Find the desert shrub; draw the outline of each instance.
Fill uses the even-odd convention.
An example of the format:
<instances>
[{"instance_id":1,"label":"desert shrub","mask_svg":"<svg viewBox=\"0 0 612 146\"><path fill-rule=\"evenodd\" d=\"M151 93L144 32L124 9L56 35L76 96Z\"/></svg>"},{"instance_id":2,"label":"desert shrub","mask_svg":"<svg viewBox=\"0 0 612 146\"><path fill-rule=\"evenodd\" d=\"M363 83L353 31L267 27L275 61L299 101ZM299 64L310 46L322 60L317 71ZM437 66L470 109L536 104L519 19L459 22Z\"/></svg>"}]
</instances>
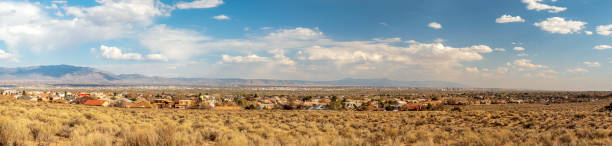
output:
<instances>
[{"instance_id":1,"label":"desert shrub","mask_svg":"<svg viewBox=\"0 0 612 146\"><path fill-rule=\"evenodd\" d=\"M156 132L159 137L158 141L158 145L163 146L171 146L176 144L174 142L175 134L177 131L176 125L174 122L168 121L158 125L156 127Z\"/></svg>"},{"instance_id":2,"label":"desert shrub","mask_svg":"<svg viewBox=\"0 0 612 146\"><path fill-rule=\"evenodd\" d=\"M156 145L159 140L157 133L149 128L139 127L133 127L135 128L127 129L122 129L121 133L121 137L124 139L124 143L121 145L130 146L152 146Z\"/></svg>"},{"instance_id":3,"label":"desert shrub","mask_svg":"<svg viewBox=\"0 0 612 146\"><path fill-rule=\"evenodd\" d=\"M11 145L15 146L26 145L26 141L28 138L28 131L25 125L27 121L23 120L15 121L15 119L10 119L6 117L0 117L0 145L7 146L11 146Z\"/></svg>"},{"instance_id":4,"label":"desert shrub","mask_svg":"<svg viewBox=\"0 0 612 146\"><path fill-rule=\"evenodd\" d=\"M239 132L229 132L221 135L221 136L217 141L219 145L226 146L231 146L244 145L248 145L249 143L249 141L246 136Z\"/></svg>"},{"instance_id":5,"label":"desert shrub","mask_svg":"<svg viewBox=\"0 0 612 146\"><path fill-rule=\"evenodd\" d=\"M112 136L97 132L92 132L94 133L90 133L84 136L75 136L74 140L73 138L72 141L73 142L72 145L75 146L110 146L113 144L112 141Z\"/></svg>"},{"instance_id":6,"label":"desert shrub","mask_svg":"<svg viewBox=\"0 0 612 146\"><path fill-rule=\"evenodd\" d=\"M58 130L58 128L56 125L50 124L46 124L39 121L37 121L30 123L28 126L30 133L32 137L35 141L44 142L44 143L53 142L56 137L55 136Z\"/></svg>"},{"instance_id":7,"label":"desert shrub","mask_svg":"<svg viewBox=\"0 0 612 146\"><path fill-rule=\"evenodd\" d=\"M192 145L608 145L612 143L610 130L612 118L611 113L592 112L602 105L585 105L584 111L568 110L563 109L581 109L559 105L540 106L528 105L504 105L504 108L481 108L476 110L469 106L459 106L462 112L442 111L391 112L343 111L261 111L257 110L233 111L145 109L133 109L90 107L75 105L43 104L36 102L15 101L7 102L0 99L0 104L11 104L11 106L0 106L0 145L111 145L141 146ZM13 111L26 108L22 113Z\"/></svg>"},{"instance_id":8,"label":"desert shrub","mask_svg":"<svg viewBox=\"0 0 612 146\"><path fill-rule=\"evenodd\" d=\"M461 112L462 111L461 107L454 107L450 109L452 110L450 111L457 112Z\"/></svg>"},{"instance_id":9,"label":"desert shrub","mask_svg":"<svg viewBox=\"0 0 612 146\"><path fill-rule=\"evenodd\" d=\"M598 110L598 111L602 112L607 111L612 111L612 103L610 103L610 104L605 106Z\"/></svg>"}]
</instances>

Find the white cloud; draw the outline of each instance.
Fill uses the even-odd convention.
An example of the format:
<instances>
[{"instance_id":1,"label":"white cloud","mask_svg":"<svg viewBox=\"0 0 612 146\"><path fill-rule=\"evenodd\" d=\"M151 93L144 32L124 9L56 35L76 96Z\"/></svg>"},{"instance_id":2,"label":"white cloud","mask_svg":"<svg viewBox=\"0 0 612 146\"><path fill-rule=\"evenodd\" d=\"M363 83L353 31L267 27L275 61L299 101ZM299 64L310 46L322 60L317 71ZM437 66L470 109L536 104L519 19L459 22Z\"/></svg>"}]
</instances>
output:
<instances>
[{"instance_id":1,"label":"white cloud","mask_svg":"<svg viewBox=\"0 0 612 146\"><path fill-rule=\"evenodd\" d=\"M586 66L591 67L600 67L601 66L600 63L595 61L595 62L586 61L584 62L583 62Z\"/></svg>"},{"instance_id":2,"label":"white cloud","mask_svg":"<svg viewBox=\"0 0 612 146\"><path fill-rule=\"evenodd\" d=\"M568 8L563 7L553 6L541 3L544 0L522 0L523 3L527 4L527 8L528 10L532 10L541 11L546 10L550 13L556 13L561 12L566 10Z\"/></svg>"},{"instance_id":3,"label":"white cloud","mask_svg":"<svg viewBox=\"0 0 612 146\"><path fill-rule=\"evenodd\" d=\"M476 67L467 67L466 66L465 71L472 73L479 73L479 69Z\"/></svg>"},{"instance_id":4,"label":"white cloud","mask_svg":"<svg viewBox=\"0 0 612 146\"><path fill-rule=\"evenodd\" d=\"M143 60L143 58L141 54L137 53L123 53L121 49L116 47L101 45L99 49L100 50L102 54L101 55L103 58L115 60ZM92 48L93 51L96 48Z\"/></svg>"},{"instance_id":5,"label":"white cloud","mask_svg":"<svg viewBox=\"0 0 612 146\"><path fill-rule=\"evenodd\" d=\"M319 46L312 46L314 47L304 48L304 59L313 61L318 60L330 60L335 62L339 64L354 63L362 61L367 62L383 62L383 55L378 53L371 52L367 52L364 50L357 50L351 51L346 48L342 47L332 48L326 48Z\"/></svg>"},{"instance_id":6,"label":"white cloud","mask_svg":"<svg viewBox=\"0 0 612 146\"><path fill-rule=\"evenodd\" d=\"M597 50L601 50L612 49L612 46L608 45L598 45L593 48L593 49Z\"/></svg>"},{"instance_id":7,"label":"white cloud","mask_svg":"<svg viewBox=\"0 0 612 146\"><path fill-rule=\"evenodd\" d=\"M527 69L530 70L534 70L543 68L547 68L548 67L544 65L540 65L531 63L533 61L526 59L520 59L516 60L511 64L508 65L512 65L518 68L520 69L518 70L523 70Z\"/></svg>"},{"instance_id":8,"label":"white cloud","mask_svg":"<svg viewBox=\"0 0 612 146\"><path fill-rule=\"evenodd\" d=\"M274 58L276 63L279 63L285 65L295 65L296 63L296 62L289 58L285 56L285 53L283 49L275 49L268 52L274 54Z\"/></svg>"},{"instance_id":9,"label":"white cloud","mask_svg":"<svg viewBox=\"0 0 612 146\"><path fill-rule=\"evenodd\" d=\"M176 4L176 7L180 9L188 9L207 8L213 8L218 6L224 3L222 0L195 0L191 2L180 2Z\"/></svg>"},{"instance_id":10,"label":"white cloud","mask_svg":"<svg viewBox=\"0 0 612 146\"><path fill-rule=\"evenodd\" d=\"M579 31L583 29L587 23L586 22L569 20L565 20L564 18L558 17L551 17L544 21L540 22L534 23L534 25L539 27L543 30L547 31L551 33L566 34L571 34Z\"/></svg>"},{"instance_id":11,"label":"white cloud","mask_svg":"<svg viewBox=\"0 0 612 146\"><path fill-rule=\"evenodd\" d=\"M147 59L151 60L162 61L168 61L168 58L165 56L161 54L149 54L148 56L147 54Z\"/></svg>"},{"instance_id":12,"label":"white cloud","mask_svg":"<svg viewBox=\"0 0 612 146\"><path fill-rule=\"evenodd\" d=\"M494 51L498 51L502 52L507 51L503 48L495 48Z\"/></svg>"},{"instance_id":13,"label":"white cloud","mask_svg":"<svg viewBox=\"0 0 612 146\"><path fill-rule=\"evenodd\" d=\"M587 35L592 35L594 33L590 31L585 31L583 32Z\"/></svg>"},{"instance_id":14,"label":"white cloud","mask_svg":"<svg viewBox=\"0 0 612 146\"><path fill-rule=\"evenodd\" d=\"M509 69L505 67L499 67L495 70L500 74L504 74L509 71Z\"/></svg>"},{"instance_id":15,"label":"white cloud","mask_svg":"<svg viewBox=\"0 0 612 146\"><path fill-rule=\"evenodd\" d=\"M513 50L518 51L523 51L526 49L522 47L514 47Z\"/></svg>"},{"instance_id":16,"label":"white cloud","mask_svg":"<svg viewBox=\"0 0 612 146\"><path fill-rule=\"evenodd\" d=\"M590 72L588 70L583 68L577 67L578 68L568 69L567 72L572 73L583 73Z\"/></svg>"},{"instance_id":17,"label":"white cloud","mask_svg":"<svg viewBox=\"0 0 612 146\"><path fill-rule=\"evenodd\" d=\"M612 35L612 24L608 25L603 25L597 26L596 30L599 35L607 36Z\"/></svg>"},{"instance_id":18,"label":"white cloud","mask_svg":"<svg viewBox=\"0 0 612 146\"><path fill-rule=\"evenodd\" d=\"M265 39L277 41L292 40L306 40L304 41L311 40L320 39L323 35L323 33L316 28L314 30L308 28L298 27L294 29L282 29L271 33L266 36Z\"/></svg>"},{"instance_id":19,"label":"white cloud","mask_svg":"<svg viewBox=\"0 0 612 146\"><path fill-rule=\"evenodd\" d=\"M230 20L230 17L227 16L223 14L215 16L214 15L213 19L220 20Z\"/></svg>"},{"instance_id":20,"label":"white cloud","mask_svg":"<svg viewBox=\"0 0 612 146\"><path fill-rule=\"evenodd\" d=\"M503 15L502 16L496 19L496 23L505 23L520 22L524 22L526 21L519 16Z\"/></svg>"},{"instance_id":21,"label":"white cloud","mask_svg":"<svg viewBox=\"0 0 612 146\"><path fill-rule=\"evenodd\" d=\"M432 22L428 24L428 27L435 29L442 29L442 25L440 23L434 22Z\"/></svg>"},{"instance_id":22,"label":"white cloud","mask_svg":"<svg viewBox=\"0 0 612 146\"><path fill-rule=\"evenodd\" d=\"M159 25L153 27L149 30L144 33L140 35L140 43L152 52L161 54L165 56L169 59L178 60L187 60L191 57L205 52L206 50L202 49L201 43L206 40L210 40L210 38L202 35L199 33L194 31L182 29L176 29L168 27L165 25Z\"/></svg>"},{"instance_id":23,"label":"white cloud","mask_svg":"<svg viewBox=\"0 0 612 146\"><path fill-rule=\"evenodd\" d=\"M105 24L109 25L118 23L119 24L129 24L133 23L140 24L152 24L153 18L156 16L169 16L172 9L168 6L158 1L152 0L98 0L99 6L87 7L72 7L70 6L65 8L66 15L71 15L76 17L80 19L85 19L91 21L95 24Z\"/></svg>"},{"instance_id":24,"label":"white cloud","mask_svg":"<svg viewBox=\"0 0 612 146\"><path fill-rule=\"evenodd\" d=\"M136 33L141 28L145 28L153 23L153 18L161 16L168 16L171 9L164 4L155 0L141 0L137 1L125 0L102 0L96 1L98 5L90 7L81 7L65 6L59 7L65 12L65 16L49 16L40 3L20 2L0 2L0 36L0 40L6 44L8 49L14 50L19 49L30 49L36 51L40 51L67 48L72 48L84 43L91 42L96 42L128 37Z\"/></svg>"},{"instance_id":25,"label":"white cloud","mask_svg":"<svg viewBox=\"0 0 612 146\"><path fill-rule=\"evenodd\" d=\"M432 42L438 43L442 43L446 42L446 40L441 38L437 38Z\"/></svg>"},{"instance_id":26,"label":"white cloud","mask_svg":"<svg viewBox=\"0 0 612 146\"><path fill-rule=\"evenodd\" d=\"M374 38L373 40L377 42L386 43L392 43L401 42L401 38L397 37L393 38Z\"/></svg>"},{"instance_id":27,"label":"white cloud","mask_svg":"<svg viewBox=\"0 0 612 146\"><path fill-rule=\"evenodd\" d=\"M273 49L275 50L271 50L268 52L274 55L273 57L263 57L253 54L252 54L245 56L232 56L224 54L225 55L221 55L222 59L220 63L264 63L276 65L294 65L297 63L284 55L284 50L280 49Z\"/></svg>"},{"instance_id":28,"label":"white cloud","mask_svg":"<svg viewBox=\"0 0 612 146\"><path fill-rule=\"evenodd\" d=\"M0 50L0 60L8 60L14 62L18 62L17 55L12 53L7 52L3 50Z\"/></svg>"},{"instance_id":29,"label":"white cloud","mask_svg":"<svg viewBox=\"0 0 612 146\"><path fill-rule=\"evenodd\" d=\"M253 54L246 56L232 56L224 54L223 56L222 54L222 61L226 63L245 63L260 62L264 62L269 61L267 57L261 57L254 54Z\"/></svg>"},{"instance_id":30,"label":"white cloud","mask_svg":"<svg viewBox=\"0 0 612 146\"><path fill-rule=\"evenodd\" d=\"M457 65L459 62L483 60L482 59L481 53L489 53L493 51L490 47L483 45L479 45L463 48L457 48L446 46L440 43L435 43L431 44L415 42L411 43L409 47L400 47L383 44L371 44L364 42L347 42L338 44L334 47L329 47L315 46L302 49L302 56L304 60L312 60L310 61L325 60L332 61L337 64L358 63L362 62L377 63L381 63L385 62L389 63L412 64L427 66L436 64L440 65L449 66Z\"/></svg>"},{"instance_id":31,"label":"white cloud","mask_svg":"<svg viewBox=\"0 0 612 146\"><path fill-rule=\"evenodd\" d=\"M429 76L438 75L446 78L452 73L460 74L463 62L482 60L485 53L489 53L493 51L488 45L476 45L465 47L456 47L446 46L441 43L422 43L415 41L404 41L410 45L390 43L394 42L402 42L402 38L382 38L365 41L335 41L328 38L318 28L305 28L299 27L291 29L282 29L274 30L265 35L251 36L245 39L217 39L207 37L197 32L187 30L171 28L160 24L143 34L140 42L152 53L167 56L169 60L187 60L199 55L219 53L221 60L215 66L223 66L236 65L254 69L265 68L268 72L258 70L257 74L263 77L273 74L280 74L274 70L290 71L303 75L309 73L313 75L326 73L324 77L352 75L370 75L366 77L389 75L405 71L398 69L419 68L417 72L423 72ZM364 69L366 65L368 69L377 68L396 68L383 74L377 74ZM230 55L232 54L248 54L246 55Z\"/></svg>"},{"instance_id":32,"label":"white cloud","mask_svg":"<svg viewBox=\"0 0 612 146\"><path fill-rule=\"evenodd\" d=\"M543 71L539 71L535 74L535 78L536 77L547 79L552 79L556 78L556 75L560 73L554 70L541 70Z\"/></svg>"},{"instance_id":33,"label":"white cloud","mask_svg":"<svg viewBox=\"0 0 612 146\"><path fill-rule=\"evenodd\" d=\"M521 54L517 54L517 56L522 57L528 56L528 54L524 53L519 53Z\"/></svg>"}]
</instances>

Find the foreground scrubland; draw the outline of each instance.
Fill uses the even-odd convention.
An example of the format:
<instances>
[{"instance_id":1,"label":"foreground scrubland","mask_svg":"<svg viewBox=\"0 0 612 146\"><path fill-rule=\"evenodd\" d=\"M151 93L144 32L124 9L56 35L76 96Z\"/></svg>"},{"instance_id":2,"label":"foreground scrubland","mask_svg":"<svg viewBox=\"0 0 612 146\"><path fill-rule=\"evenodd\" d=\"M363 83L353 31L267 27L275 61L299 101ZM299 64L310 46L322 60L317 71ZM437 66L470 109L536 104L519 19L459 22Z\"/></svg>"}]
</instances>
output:
<instances>
[{"instance_id":1,"label":"foreground scrubland","mask_svg":"<svg viewBox=\"0 0 612 146\"><path fill-rule=\"evenodd\" d=\"M128 145L132 146L143 145L151 146L182 145L441 145L612 145L612 114L608 112L593 112L607 103L602 102L594 103L581 103L546 105L494 105L461 107L461 111L370 112L338 111L232 111L131 109L96 107L77 105L55 104L2 99L0 103L0 145Z\"/></svg>"}]
</instances>

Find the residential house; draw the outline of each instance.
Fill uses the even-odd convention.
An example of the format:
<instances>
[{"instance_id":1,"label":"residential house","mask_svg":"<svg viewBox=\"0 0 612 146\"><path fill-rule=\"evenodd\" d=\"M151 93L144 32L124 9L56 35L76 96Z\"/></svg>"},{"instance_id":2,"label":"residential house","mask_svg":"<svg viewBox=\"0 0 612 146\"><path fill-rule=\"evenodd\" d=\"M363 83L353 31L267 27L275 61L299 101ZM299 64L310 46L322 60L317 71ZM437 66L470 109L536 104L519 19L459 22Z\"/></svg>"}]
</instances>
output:
<instances>
[{"instance_id":1,"label":"residential house","mask_svg":"<svg viewBox=\"0 0 612 146\"><path fill-rule=\"evenodd\" d=\"M5 90L1 93L4 95L13 95L18 94L18 91L14 90Z\"/></svg>"},{"instance_id":2,"label":"residential house","mask_svg":"<svg viewBox=\"0 0 612 146\"><path fill-rule=\"evenodd\" d=\"M275 106L276 105L270 102L263 102L258 104L257 109L261 110L266 109L273 109Z\"/></svg>"},{"instance_id":3,"label":"residential house","mask_svg":"<svg viewBox=\"0 0 612 146\"><path fill-rule=\"evenodd\" d=\"M193 108L195 103L196 102L194 102L191 100L179 100L177 104L175 104L175 108L184 109Z\"/></svg>"},{"instance_id":4,"label":"residential house","mask_svg":"<svg viewBox=\"0 0 612 146\"><path fill-rule=\"evenodd\" d=\"M133 102L122 102L122 106L120 107L129 108L150 108L154 106L148 101L142 98L138 100Z\"/></svg>"},{"instance_id":5,"label":"residential house","mask_svg":"<svg viewBox=\"0 0 612 146\"><path fill-rule=\"evenodd\" d=\"M54 99L50 102L53 103L65 104L69 103L69 101L65 99L59 98L55 98L57 99Z\"/></svg>"},{"instance_id":6,"label":"residential house","mask_svg":"<svg viewBox=\"0 0 612 146\"><path fill-rule=\"evenodd\" d=\"M425 104L406 104L401 107L400 106L400 110L405 111L418 111L423 110L427 108L427 105Z\"/></svg>"},{"instance_id":7,"label":"residential house","mask_svg":"<svg viewBox=\"0 0 612 146\"><path fill-rule=\"evenodd\" d=\"M110 105L109 101L103 100L88 100L86 101L82 104L89 106L101 106L106 107Z\"/></svg>"},{"instance_id":8,"label":"residential house","mask_svg":"<svg viewBox=\"0 0 612 146\"><path fill-rule=\"evenodd\" d=\"M351 101L353 100L349 101L343 102L344 107L351 109L357 108L357 107L361 106L362 103L355 101Z\"/></svg>"},{"instance_id":9,"label":"residential house","mask_svg":"<svg viewBox=\"0 0 612 146\"><path fill-rule=\"evenodd\" d=\"M313 106L307 109L310 110L325 110L325 107L322 105L315 105Z\"/></svg>"},{"instance_id":10,"label":"residential house","mask_svg":"<svg viewBox=\"0 0 612 146\"><path fill-rule=\"evenodd\" d=\"M173 108L174 106L174 102L172 100L168 99L155 99L153 103L154 106L158 108Z\"/></svg>"}]
</instances>

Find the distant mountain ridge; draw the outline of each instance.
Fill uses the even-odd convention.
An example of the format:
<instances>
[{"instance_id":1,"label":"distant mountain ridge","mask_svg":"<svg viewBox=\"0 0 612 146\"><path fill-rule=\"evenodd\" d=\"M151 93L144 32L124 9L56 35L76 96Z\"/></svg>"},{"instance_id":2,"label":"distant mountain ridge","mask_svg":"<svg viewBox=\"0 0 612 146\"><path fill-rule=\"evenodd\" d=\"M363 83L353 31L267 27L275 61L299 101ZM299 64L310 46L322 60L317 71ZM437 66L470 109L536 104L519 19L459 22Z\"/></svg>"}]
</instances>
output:
<instances>
[{"instance_id":1,"label":"distant mountain ridge","mask_svg":"<svg viewBox=\"0 0 612 146\"><path fill-rule=\"evenodd\" d=\"M310 86L314 85L337 86L375 86L398 87L469 87L465 85L451 82L437 81L396 81L383 78L377 79L361 79L345 78L340 80L328 81L283 80L263 79L239 79L241 78L230 79L183 78L152 77L140 74L120 74L118 75L89 67L83 67L67 65L48 65L44 66L21 67L15 68L0 68L0 85L5 84L23 84L27 85L38 84L52 84L69 85L76 84L113 85L182 85L205 86Z\"/></svg>"}]
</instances>

